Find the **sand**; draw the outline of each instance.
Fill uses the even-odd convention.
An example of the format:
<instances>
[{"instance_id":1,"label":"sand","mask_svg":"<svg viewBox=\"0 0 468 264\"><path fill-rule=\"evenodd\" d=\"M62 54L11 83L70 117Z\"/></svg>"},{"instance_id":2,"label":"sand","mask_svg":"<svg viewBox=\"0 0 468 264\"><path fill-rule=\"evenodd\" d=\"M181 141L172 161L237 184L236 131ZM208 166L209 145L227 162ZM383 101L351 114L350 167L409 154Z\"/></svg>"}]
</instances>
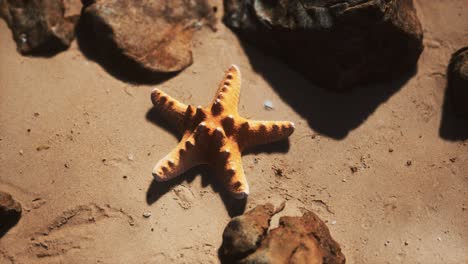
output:
<instances>
[{"instance_id":1,"label":"sand","mask_svg":"<svg viewBox=\"0 0 468 264\"><path fill-rule=\"evenodd\" d=\"M10 32L3 20L0 24L0 189L11 193L24 207L23 219L0 240L0 263L218 263L217 251L221 243L223 230L231 216L238 214L243 205L231 200L212 182L209 170L200 168L191 171L172 184L152 183L152 166L178 143L177 136L151 113L150 89L157 87L188 104L206 104L210 102L225 69L234 62L242 69L243 83L239 110L243 116L258 119L295 121L297 129L288 142L259 148L242 156L251 191L245 209L267 202L278 204L286 200L286 209L274 219L274 227L280 215L299 215L305 210L312 210L327 222L333 236L341 245L349 263L468 263L468 135L465 121L451 119L444 106L447 64L452 53L468 43L468 13L466 1L417 1L415 5L425 33L425 49L419 61L417 73L408 80L359 88L349 94L329 93L313 85L279 61L253 48L245 50L234 34L220 22L217 33L205 28L197 33L194 43L194 64L177 76L157 85L127 83L119 76L86 57L75 40L69 50L52 57L24 57L18 54ZM266 100L273 102L274 110L266 110L263 105Z\"/></svg>"}]
</instances>

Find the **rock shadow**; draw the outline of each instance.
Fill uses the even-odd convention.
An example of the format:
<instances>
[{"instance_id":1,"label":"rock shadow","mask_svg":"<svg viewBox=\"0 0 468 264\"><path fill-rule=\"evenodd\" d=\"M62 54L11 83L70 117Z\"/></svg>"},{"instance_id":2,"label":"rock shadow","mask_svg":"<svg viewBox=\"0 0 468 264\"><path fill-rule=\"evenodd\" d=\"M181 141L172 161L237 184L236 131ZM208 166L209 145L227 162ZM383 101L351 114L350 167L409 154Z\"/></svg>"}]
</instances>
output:
<instances>
[{"instance_id":1,"label":"rock shadow","mask_svg":"<svg viewBox=\"0 0 468 264\"><path fill-rule=\"evenodd\" d=\"M90 17L84 13L84 7L76 27L76 37L79 48L86 58L100 64L104 70L114 77L124 82L136 84L143 84L152 85L161 83L177 75L179 72L169 73L156 73L146 68L124 55L114 42L107 38L111 29L104 26L96 28L90 20Z\"/></svg>"},{"instance_id":2,"label":"rock shadow","mask_svg":"<svg viewBox=\"0 0 468 264\"><path fill-rule=\"evenodd\" d=\"M466 49L461 49L453 55L450 63L447 69L447 74L446 72L447 79L446 88L445 92L440 125L439 130L439 136L444 139L452 141L462 141L468 139L468 119L462 117L457 115L455 107L453 98L454 94L452 82L453 80L452 73L448 70L453 67L453 57L457 55L457 53L464 51Z\"/></svg>"},{"instance_id":3,"label":"rock shadow","mask_svg":"<svg viewBox=\"0 0 468 264\"><path fill-rule=\"evenodd\" d=\"M21 214L17 214L19 215L14 215L2 216L6 218L1 220L2 223L0 223L0 239L13 227L18 223L21 217Z\"/></svg>"},{"instance_id":4,"label":"rock shadow","mask_svg":"<svg viewBox=\"0 0 468 264\"><path fill-rule=\"evenodd\" d=\"M326 90L313 84L298 73L291 69L286 65L263 53L259 50L247 43L240 41L254 70L261 75L275 90L282 98L287 103L298 113L307 120L310 127L320 134L339 140L343 139L347 136L349 132L358 127L373 113L380 104L385 102L395 93L415 74L417 69L415 68L400 78L387 82L380 82L358 85L352 91L346 92L338 92Z\"/></svg>"}]
</instances>

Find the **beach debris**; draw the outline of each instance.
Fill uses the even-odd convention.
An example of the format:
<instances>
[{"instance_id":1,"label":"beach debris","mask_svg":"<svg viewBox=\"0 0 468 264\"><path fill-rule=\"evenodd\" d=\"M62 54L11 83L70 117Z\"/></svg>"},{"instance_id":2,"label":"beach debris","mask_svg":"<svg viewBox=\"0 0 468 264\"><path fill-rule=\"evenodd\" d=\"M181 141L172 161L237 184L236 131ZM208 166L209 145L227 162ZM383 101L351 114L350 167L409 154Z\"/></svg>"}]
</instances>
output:
<instances>
[{"instance_id":1,"label":"beach debris","mask_svg":"<svg viewBox=\"0 0 468 264\"><path fill-rule=\"evenodd\" d=\"M22 207L20 203L13 198L10 194L0 191L0 239L4 233L18 222L21 216L22 211Z\"/></svg>"},{"instance_id":2,"label":"beach debris","mask_svg":"<svg viewBox=\"0 0 468 264\"><path fill-rule=\"evenodd\" d=\"M43 144L44 145L40 145L35 149L38 151L48 150L50 147L49 145L45 145Z\"/></svg>"},{"instance_id":3,"label":"beach debris","mask_svg":"<svg viewBox=\"0 0 468 264\"><path fill-rule=\"evenodd\" d=\"M468 118L468 55L468 47L464 47L453 54L451 58L450 63L448 67L448 86L447 88L450 95L450 99L454 110L457 115L464 118Z\"/></svg>"},{"instance_id":4,"label":"beach debris","mask_svg":"<svg viewBox=\"0 0 468 264\"><path fill-rule=\"evenodd\" d=\"M152 213L150 211L146 211L143 213L143 217L147 218L151 217Z\"/></svg>"},{"instance_id":5,"label":"beach debris","mask_svg":"<svg viewBox=\"0 0 468 264\"><path fill-rule=\"evenodd\" d=\"M273 104L273 102L269 100L265 100L267 101L264 101L264 108L267 110L272 110L274 109Z\"/></svg>"},{"instance_id":6,"label":"beach debris","mask_svg":"<svg viewBox=\"0 0 468 264\"><path fill-rule=\"evenodd\" d=\"M208 107L185 105L161 91L155 88L151 94L151 97L155 110L175 126L180 133L185 133L181 141L175 149L157 163L153 170L153 175L156 181L167 181L178 176L192 167L204 163L212 164L219 181L223 183L228 192L234 197L240 199L246 198L249 193L249 187L243 169L241 155L243 150L259 145L286 139L293 133L295 128L294 123L285 121L256 121L243 118L238 115L238 108L241 80L240 70L233 64L225 73L223 80L220 84L213 103Z\"/></svg>"},{"instance_id":7,"label":"beach debris","mask_svg":"<svg viewBox=\"0 0 468 264\"><path fill-rule=\"evenodd\" d=\"M4 0L0 2L0 16L5 20L12 31L14 40L16 41L18 51L23 54L38 54L50 52L57 52L67 48L75 37L75 26L79 18L81 12L82 4L80 0L69 0L65 1L59 0L53 0L43 1L39 0L17 1Z\"/></svg>"},{"instance_id":8,"label":"beach debris","mask_svg":"<svg viewBox=\"0 0 468 264\"><path fill-rule=\"evenodd\" d=\"M92 4L86 7L83 17L95 31L95 36L107 50L114 47L115 51L135 62L141 67L152 72L174 72L182 70L191 65L193 61L191 48L193 35L200 25L207 24L214 28L216 20L213 12L207 0L197 0L191 1L177 0L143 1L124 0L118 1L95 0ZM202 20L201 24L194 23Z\"/></svg>"},{"instance_id":9,"label":"beach debris","mask_svg":"<svg viewBox=\"0 0 468 264\"><path fill-rule=\"evenodd\" d=\"M274 210L272 204L267 204L258 206L250 211L241 216L232 219L227 226L223 234L223 243L219 251L222 260L227 259L234 263L314 263L345 264L345 258L338 243L333 240L327 227L323 221L314 213L309 211L305 212L303 216L297 217L282 216L279 220L279 226L273 229L268 232L272 215L282 210L282 207Z\"/></svg>"},{"instance_id":10,"label":"beach debris","mask_svg":"<svg viewBox=\"0 0 468 264\"><path fill-rule=\"evenodd\" d=\"M225 0L224 23L245 40L282 59L306 77L323 87L336 90L348 90L362 82L380 80L391 80L397 76L401 76L413 70L423 49L423 31L415 10L412 0L398 1L351 0L333 1L311 1Z\"/></svg>"}]
</instances>

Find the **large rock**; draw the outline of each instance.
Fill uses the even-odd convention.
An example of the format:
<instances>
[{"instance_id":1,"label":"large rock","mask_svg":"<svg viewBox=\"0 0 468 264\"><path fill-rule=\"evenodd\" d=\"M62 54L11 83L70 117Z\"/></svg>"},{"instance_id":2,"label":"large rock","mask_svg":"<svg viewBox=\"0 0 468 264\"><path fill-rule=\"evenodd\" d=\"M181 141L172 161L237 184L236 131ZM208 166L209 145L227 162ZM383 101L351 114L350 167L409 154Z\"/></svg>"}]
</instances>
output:
<instances>
[{"instance_id":1,"label":"large rock","mask_svg":"<svg viewBox=\"0 0 468 264\"><path fill-rule=\"evenodd\" d=\"M103 43L110 43L109 47L114 47L120 52L147 70L165 73L179 71L192 64L192 57L191 44L194 31L204 24L208 24L214 27L215 20L212 8L206 0L195 0L191 1L177 0L143 1L125 0L97 0L85 9L86 18L94 29L97 39Z\"/></svg>"},{"instance_id":2,"label":"large rock","mask_svg":"<svg viewBox=\"0 0 468 264\"><path fill-rule=\"evenodd\" d=\"M468 118L468 47L464 47L453 54L448 68L448 88L450 92L450 96L452 104L456 114L461 117Z\"/></svg>"},{"instance_id":3,"label":"large rock","mask_svg":"<svg viewBox=\"0 0 468 264\"><path fill-rule=\"evenodd\" d=\"M18 221L21 215L22 211L21 204L13 199L13 198L10 194L0 191L0 237L11 227L15 225Z\"/></svg>"},{"instance_id":4,"label":"large rock","mask_svg":"<svg viewBox=\"0 0 468 264\"><path fill-rule=\"evenodd\" d=\"M307 212L301 217L281 217L279 227L274 229L267 233L272 215L273 215L283 208L275 210L271 204L267 204L255 208L242 216L234 218L227 226L223 234L223 244L220 249L220 255L223 262L230 263L256 264L260 263L265 264L281 264L285 263L306 264L345 264L345 258L338 243L333 240L326 225L318 216L311 212Z\"/></svg>"},{"instance_id":5,"label":"large rock","mask_svg":"<svg viewBox=\"0 0 468 264\"><path fill-rule=\"evenodd\" d=\"M53 53L64 49L68 47L75 36L74 29L80 15L82 5L80 0L49 0L45 1L41 0L0 0L0 16L5 19L12 31L14 39L17 44L17 50L23 54L46 53Z\"/></svg>"},{"instance_id":6,"label":"large rock","mask_svg":"<svg viewBox=\"0 0 468 264\"><path fill-rule=\"evenodd\" d=\"M307 212L301 217L281 217L279 227L272 230L262 242L259 248L252 254L239 262L245 264L263 263L276 264L290 263L301 264L320 264L324 263L331 264L345 264L345 258L338 243L333 240L326 225L318 216L311 212Z\"/></svg>"},{"instance_id":7,"label":"large rock","mask_svg":"<svg viewBox=\"0 0 468 264\"><path fill-rule=\"evenodd\" d=\"M412 0L237 0L225 0L225 11L224 22L247 41L267 50L272 54L277 55L308 78L322 86L338 90L348 89L357 84L372 81L390 79L413 70L423 48L422 39L423 35L421 25L416 15Z\"/></svg>"}]
</instances>

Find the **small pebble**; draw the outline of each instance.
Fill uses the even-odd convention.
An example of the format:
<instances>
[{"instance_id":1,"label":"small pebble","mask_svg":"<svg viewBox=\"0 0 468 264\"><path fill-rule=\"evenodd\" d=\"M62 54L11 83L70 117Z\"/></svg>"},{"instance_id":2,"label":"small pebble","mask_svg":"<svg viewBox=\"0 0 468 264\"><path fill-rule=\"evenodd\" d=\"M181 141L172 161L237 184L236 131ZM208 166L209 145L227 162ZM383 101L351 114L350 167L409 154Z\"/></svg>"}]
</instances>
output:
<instances>
[{"instance_id":1,"label":"small pebble","mask_svg":"<svg viewBox=\"0 0 468 264\"><path fill-rule=\"evenodd\" d=\"M412 165L412 161L411 160L407 160L406 164L407 166L411 166Z\"/></svg>"},{"instance_id":2,"label":"small pebble","mask_svg":"<svg viewBox=\"0 0 468 264\"><path fill-rule=\"evenodd\" d=\"M342 182L346 182L347 180L346 179L342 179Z\"/></svg>"},{"instance_id":3,"label":"small pebble","mask_svg":"<svg viewBox=\"0 0 468 264\"><path fill-rule=\"evenodd\" d=\"M37 112L36 111L33 115L35 116L33 117L39 117L40 114Z\"/></svg>"},{"instance_id":4,"label":"small pebble","mask_svg":"<svg viewBox=\"0 0 468 264\"><path fill-rule=\"evenodd\" d=\"M134 155L132 154L128 154L127 157L128 160L130 161L134 161Z\"/></svg>"},{"instance_id":5,"label":"small pebble","mask_svg":"<svg viewBox=\"0 0 468 264\"><path fill-rule=\"evenodd\" d=\"M264 101L264 108L267 110L273 110L274 108L272 101L268 100Z\"/></svg>"},{"instance_id":6,"label":"small pebble","mask_svg":"<svg viewBox=\"0 0 468 264\"><path fill-rule=\"evenodd\" d=\"M352 173L356 173L358 170L359 169L355 166L351 166L350 168Z\"/></svg>"},{"instance_id":7,"label":"small pebble","mask_svg":"<svg viewBox=\"0 0 468 264\"><path fill-rule=\"evenodd\" d=\"M437 240L440 241L442 240L441 237L437 237Z\"/></svg>"},{"instance_id":8,"label":"small pebble","mask_svg":"<svg viewBox=\"0 0 468 264\"><path fill-rule=\"evenodd\" d=\"M23 150L19 150L19 155L23 156L24 153Z\"/></svg>"},{"instance_id":9,"label":"small pebble","mask_svg":"<svg viewBox=\"0 0 468 264\"><path fill-rule=\"evenodd\" d=\"M50 148L50 146L46 145L41 145L37 147L36 150L39 151L46 150Z\"/></svg>"},{"instance_id":10,"label":"small pebble","mask_svg":"<svg viewBox=\"0 0 468 264\"><path fill-rule=\"evenodd\" d=\"M336 220L332 220L331 223L331 225L334 225L338 222Z\"/></svg>"},{"instance_id":11,"label":"small pebble","mask_svg":"<svg viewBox=\"0 0 468 264\"><path fill-rule=\"evenodd\" d=\"M151 216L151 212L147 211L143 213L143 215L145 218L149 218Z\"/></svg>"},{"instance_id":12,"label":"small pebble","mask_svg":"<svg viewBox=\"0 0 468 264\"><path fill-rule=\"evenodd\" d=\"M409 244L406 240L404 243L405 246L408 246Z\"/></svg>"},{"instance_id":13,"label":"small pebble","mask_svg":"<svg viewBox=\"0 0 468 264\"><path fill-rule=\"evenodd\" d=\"M388 152L389 151L391 153L395 150L393 148L389 148Z\"/></svg>"},{"instance_id":14,"label":"small pebble","mask_svg":"<svg viewBox=\"0 0 468 264\"><path fill-rule=\"evenodd\" d=\"M127 179L128 178L125 174L123 177L123 179Z\"/></svg>"}]
</instances>

